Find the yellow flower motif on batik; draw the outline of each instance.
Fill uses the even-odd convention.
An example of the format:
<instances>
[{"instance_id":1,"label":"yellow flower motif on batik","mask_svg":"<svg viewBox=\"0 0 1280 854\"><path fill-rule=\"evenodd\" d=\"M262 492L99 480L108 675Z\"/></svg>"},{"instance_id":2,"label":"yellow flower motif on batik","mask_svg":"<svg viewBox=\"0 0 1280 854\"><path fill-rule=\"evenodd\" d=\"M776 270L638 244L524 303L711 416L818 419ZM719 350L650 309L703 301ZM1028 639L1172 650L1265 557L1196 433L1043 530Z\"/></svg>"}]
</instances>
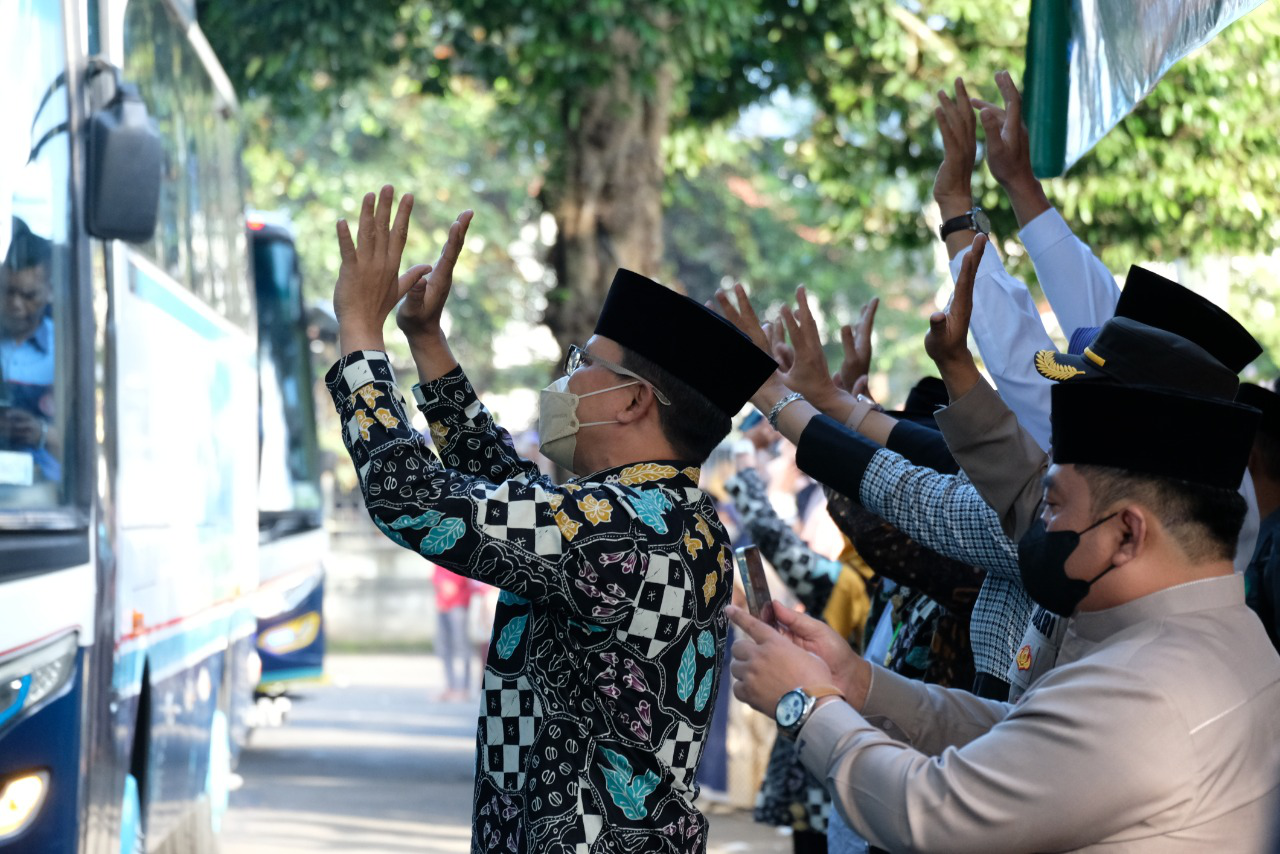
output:
<instances>
[{"instance_id":1,"label":"yellow flower motif on batik","mask_svg":"<svg viewBox=\"0 0 1280 854\"><path fill-rule=\"evenodd\" d=\"M564 484L562 488L566 491L571 493L575 493L582 490L581 486L576 484L568 483Z\"/></svg>"},{"instance_id":2,"label":"yellow flower motif on batik","mask_svg":"<svg viewBox=\"0 0 1280 854\"><path fill-rule=\"evenodd\" d=\"M699 483L701 474L701 470L700 467L694 467L690 466L682 470L682 473L695 484Z\"/></svg>"},{"instance_id":3,"label":"yellow flower motif on batik","mask_svg":"<svg viewBox=\"0 0 1280 854\"><path fill-rule=\"evenodd\" d=\"M555 514L555 521L565 539L571 541L577 534L581 526L577 521L571 520L563 510Z\"/></svg>"},{"instance_id":4,"label":"yellow flower motif on batik","mask_svg":"<svg viewBox=\"0 0 1280 854\"><path fill-rule=\"evenodd\" d=\"M732 549L725 544L721 549L718 559L722 576L727 578L731 570L732 564Z\"/></svg>"},{"instance_id":5,"label":"yellow flower motif on batik","mask_svg":"<svg viewBox=\"0 0 1280 854\"><path fill-rule=\"evenodd\" d=\"M553 494L548 497L548 503L553 511L558 511L565 497L559 494Z\"/></svg>"},{"instance_id":6,"label":"yellow flower motif on batik","mask_svg":"<svg viewBox=\"0 0 1280 854\"><path fill-rule=\"evenodd\" d=\"M588 495L587 497L577 502L579 509L583 511L587 520L595 525L610 522L613 509L609 499L598 499L592 495Z\"/></svg>"},{"instance_id":7,"label":"yellow flower motif on batik","mask_svg":"<svg viewBox=\"0 0 1280 854\"><path fill-rule=\"evenodd\" d=\"M363 399L366 406L371 408L375 406L377 399L383 396L383 392L376 389L372 383L367 383L350 396L350 401L354 405L357 395Z\"/></svg>"},{"instance_id":8,"label":"yellow flower motif on batik","mask_svg":"<svg viewBox=\"0 0 1280 854\"><path fill-rule=\"evenodd\" d=\"M683 537L684 545L691 558L696 558L698 551L704 547L702 542L696 538L690 536L688 532L684 532Z\"/></svg>"},{"instance_id":9,"label":"yellow flower motif on batik","mask_svg":"<svg viewBox=\"0 0 1280 854\"><path fill-rule=\"evenodd\" d=\"M700 514L695 514L696 521L695 526L696 530L703 538L708 546L713 545L713 535L708 523Z\"/></svg>"},{"instance_id":10,"label":"yellow flower motif on batik","mask_svg":"<svg viewBox=\"0 0 1280 854\"><path fill-rule=\"evenodd\" d=\"M361 439L369 442L370 436L368 428L374 423L374 419L367 416L365 410L359 409L354 412L354 417L356 421Z\"/></svg>"},{"instance_id":11,"label":"yellow flower motif on batik","mask_svg":"<svg viewBox=\"0 0 1280 854\"><path fill-rule=\"evenodd\" d=\"M393 429L400 423L399 419L394 416L388 408L383 407L375 410L374 415L383 426L388 429Z\"/></svg>"},{"instance_id":12,"label":"yellow flower motif on batik","mask_svg":"<svg viewBox=\"0 0 1280 854\"><path fill-rule=\"evenodd\" d=\"M702 586L702 590L704 597L704 604L708 606L711 600L715 595L717 588L717 574L711 571L706 577Z\"/></svg>"},{"instance_id":13,"label":"yellow flower motif on batik","mask_svg":"<svg viewBox=\"0 0 1280 854\"><path fill-rule=\"evenodd\" d=\"M429 428L433 441L437 446L442 446L448 434L448 427L442 422L430 422Z\"/></svg>"},{"instance_id":14,"label":"yellow flower motif on batik","mask_svg":"<svg viewBox=\"0 0 1280 854\"><path fill-rule=\"evenodd\" d=\"M619 473L619 482L623 485L631 486L673 477L677 474L677 469L671 466L667 466L654 463L645 463L628 467Z\"/></svg>"}]
</instances>

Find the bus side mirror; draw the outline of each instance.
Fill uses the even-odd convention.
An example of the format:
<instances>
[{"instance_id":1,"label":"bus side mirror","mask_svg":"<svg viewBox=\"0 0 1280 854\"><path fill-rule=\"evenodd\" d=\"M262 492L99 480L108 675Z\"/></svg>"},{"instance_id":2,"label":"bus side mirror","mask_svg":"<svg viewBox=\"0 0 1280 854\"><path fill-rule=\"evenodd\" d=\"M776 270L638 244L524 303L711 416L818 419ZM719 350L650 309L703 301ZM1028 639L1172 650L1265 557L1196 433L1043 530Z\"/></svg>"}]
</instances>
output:
<instances>
[{"instance_id":1,"label":"bus side mirror","mask_svg":"<svg viewBox=\"0 0 1280 854\"><path fill-rule=\"evenodd\" d=\"M87 133L87 176L86 229L92 236L105 240L118 239L136 243L152 240L157 223L164 152L161 138L136 87L130 84L121 84L108 104L89 118Z\"/></svg>"}]
</instances>

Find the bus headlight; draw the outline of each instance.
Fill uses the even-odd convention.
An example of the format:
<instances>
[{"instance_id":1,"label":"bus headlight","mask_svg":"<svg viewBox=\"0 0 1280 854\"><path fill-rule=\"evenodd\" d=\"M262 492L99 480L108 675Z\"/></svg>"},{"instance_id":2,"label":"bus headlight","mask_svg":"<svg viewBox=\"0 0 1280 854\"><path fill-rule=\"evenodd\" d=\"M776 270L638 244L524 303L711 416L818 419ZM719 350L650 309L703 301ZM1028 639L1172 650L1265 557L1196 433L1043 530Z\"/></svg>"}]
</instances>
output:
<instances>
[{"instance_id":1,"label":"bus headlight","mask_svg":"<svg viewBox=\"0 0 1280 854\"><path fill-rule=\"evenodd\" d=\"M17 719L24 710L31 708L57 692L66 684L73 670L77 649L77 635L73 632L31 652L23 654L0 664L0 728Z\"/></svg>"},{"instance_id":2,"label":"bus headlight","mask_svg":"<svg viewBox=\"0 0 1280 854\"><path fill-rule=\"evenodd\" d=\"M39 770L8 781L0 791L0 841L10 838L25 829L38 813L48 789L48 772Z\"/></svg>"}]
</instances>

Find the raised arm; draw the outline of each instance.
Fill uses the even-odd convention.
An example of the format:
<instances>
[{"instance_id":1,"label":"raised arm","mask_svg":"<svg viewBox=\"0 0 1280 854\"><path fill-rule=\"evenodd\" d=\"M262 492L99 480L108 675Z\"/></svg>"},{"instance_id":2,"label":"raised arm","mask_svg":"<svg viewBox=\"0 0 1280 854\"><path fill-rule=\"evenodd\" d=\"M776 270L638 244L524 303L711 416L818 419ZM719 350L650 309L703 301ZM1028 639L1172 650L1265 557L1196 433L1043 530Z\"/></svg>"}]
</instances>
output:
<instances>
[{"instance_id":1,"label":"raised arm","mask_svg":"<svg viewBox=\"0 0 1280 854\"><path fill-rule=\"evenodd\" d=\"M1031 167L1027 130L1021 116L1021 96L1008 71L1000 71L995 78L1004 102L1003 108L979 99L970 99L980 116L986 137L988 166L992 175L1006 192L1019 223L1020 235L1035 268L1037 277L1064 331L1069 335L1078 327L1097 327L1113 316L1119 293L1114 277L1088 247L1076 237L1058 212L1052 207Z\"/></svg>"}]
</instances>

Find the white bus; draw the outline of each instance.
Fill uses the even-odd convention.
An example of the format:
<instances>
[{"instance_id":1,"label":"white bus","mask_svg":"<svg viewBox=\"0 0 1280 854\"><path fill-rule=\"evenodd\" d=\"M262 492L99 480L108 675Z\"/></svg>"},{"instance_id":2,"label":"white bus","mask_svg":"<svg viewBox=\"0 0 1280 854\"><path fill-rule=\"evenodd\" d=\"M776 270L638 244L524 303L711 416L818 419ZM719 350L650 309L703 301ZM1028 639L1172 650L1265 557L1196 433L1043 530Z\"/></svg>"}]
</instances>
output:
<instances>
[{"instance_id":1,"label":"white bus","mask_svg":"<svg viewBox=\"0 0 1280 854\"><path fill-rule=\"evenodd\" d=\"M244 737L260 675L258 618L272 612L260 592L259 539L284 539L281 529L314 535L319 523L304 483L288 507L259 510L259 442L277 425L259 404L259 340L246 239L235 95L196 23L189 0L5 0L0 5L0 112L8 129L0 143L0 852L199 852L211 849L235 754ZM307 584L302 559L274 591L286 600Z\"/></svg>"}]
</instances>

